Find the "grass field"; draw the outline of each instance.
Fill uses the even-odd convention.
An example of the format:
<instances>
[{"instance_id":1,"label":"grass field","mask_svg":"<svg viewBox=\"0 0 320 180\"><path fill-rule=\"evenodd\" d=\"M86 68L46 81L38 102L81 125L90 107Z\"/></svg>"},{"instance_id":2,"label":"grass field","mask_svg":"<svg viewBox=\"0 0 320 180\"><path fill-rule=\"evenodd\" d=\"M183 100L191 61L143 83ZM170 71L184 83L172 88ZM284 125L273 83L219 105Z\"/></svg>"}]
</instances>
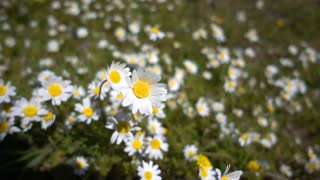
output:
<instances>
[{"instance_id":1,"label":"grass field","mask_svg":"<svg viewBox=\"0 0 320 180\"><path fill-rule=\"evenodd\" d=\"M320 3L316 0L156 0L1 0L0 8L0 141L0 179L149 179L138 174L138 168L142 161L152 161L159 166L161 179L207 179L202 172L215 173L217 168L224 172L227 165L231 165L231 172L238 170L243 172L241 179L320 179L320 134L320 72L319 55ZM121 62L130 68L130 72L141 67L160 76L167 89L166 100L159 106L153 105L152 113L134 113L134 107L123 105L126 93L112 85L108 69L113 62ZM132 133L137 137L141 137L144 145L131 156L125 151L130 138L118 145L110 140L114 132L120 132L120 127L112 129L105 127L116 113L125 113L130 115L129 121L142 129ZM67 99L56 105L52 99L44 99L45 84L57 77L69 80L72 86ZM76 108L87 96L98 117L96 121L81 120L80 116L83 111ZM146 150L153 145L149 140L160 137L168 145L168 150L159 150L164 157L155 158ZM23 97L29 102L33 99L38 103L36 115L32 117L21 108ZM204 168L199 156L203 155L211 162ZM108 84L98 91L94 90L108 77ZM198 152L189 153L186 145L194 145ZM88 167L77 163L80 156L84 157ZM7 95L10 90L8 83L15 87L15 95ZM83 94L75 91L79 86L83 87ZM75 169L84 173L80 176L74 175ZM47 114L39 114L42 107ZM133 88L128 88L140 99ZM8 101L3 100L5 96L11 97ZM100 91L104 98L97 97Z\"/></svg>"}]
</instances>

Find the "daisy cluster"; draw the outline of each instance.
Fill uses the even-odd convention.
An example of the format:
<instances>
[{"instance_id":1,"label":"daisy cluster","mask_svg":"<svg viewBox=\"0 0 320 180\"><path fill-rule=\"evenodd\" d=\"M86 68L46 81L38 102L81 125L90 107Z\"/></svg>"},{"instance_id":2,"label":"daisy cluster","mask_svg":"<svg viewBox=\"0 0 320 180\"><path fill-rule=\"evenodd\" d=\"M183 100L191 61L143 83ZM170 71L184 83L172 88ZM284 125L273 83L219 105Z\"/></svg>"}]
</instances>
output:
<instances>
[{"instance_id":1,"label":"daisy cluster","mask_svg":"<svg viewBox=\"0 0 320 180\"><path fill-rule=\"evenodd\" d=\"M268 14L273 4L263 0L245 2L250 8L235 9L235 13L225 18L218 16L220 8L212 9L225 4L211 0L186 2L179 0L59 0L22 2L3 0L0 5L4 10L0 10L0 57L0 145L6 146L5 141L21 140L30 146L21 159L29 160L27 167L49 170L61 164L69 164L76 174L91 178L91 172L110 177L122 173L118 178L122 179L126 176L148 180L173 179L236 180L242 177L249 179L280 179L289 178L306 179L318 174L320 169L317 120L320 116L316 109L319 105L319 53L311 42L290 40L281 42L281 46L272 41L272 36L281 39L280 35L271 34L287 25L287 20L271 16L269 20L275 18L275 31L268 32L255 24L254 14ZM259 17L262 25L265 17ZM232 23L236 24L236 28L230 28Z\"/></svg>"}]
</instances>

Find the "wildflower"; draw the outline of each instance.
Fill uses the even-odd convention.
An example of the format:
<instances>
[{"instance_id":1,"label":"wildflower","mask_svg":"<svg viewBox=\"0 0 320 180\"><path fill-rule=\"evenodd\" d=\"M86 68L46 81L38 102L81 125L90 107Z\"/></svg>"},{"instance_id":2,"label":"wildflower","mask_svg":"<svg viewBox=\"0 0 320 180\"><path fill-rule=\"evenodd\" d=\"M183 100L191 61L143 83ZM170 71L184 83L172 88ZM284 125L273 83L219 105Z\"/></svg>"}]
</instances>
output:
<instances>
[{"instance_id":1,"label":"wildflower","mask_svg":"<svg viewBox=\"0 0 320 180\"><path fill-rule=\"evenodd\" d=\"M135 137L131 134L133 133L131 132L140 130L140 127L136 126L132 121L129 121L129 117L126 116L128 115L121 114L117 114L116 117L109 117L106 126L106 128L110 129L115 130L111 137L111 143L114 143L119 144L123 141L125 141L125 142Z\"/></svg>"},{"instance_id":2,"label":"wildflower","mask_svg":"<svg viewBox=\"0 0 320 180\"><path fill-rule=\"evenodd\" d=\"M146 70L140 68L136 71L133 71L132 78L129 88L123 90L122 92L125 98L122 102L122 106L127 106L132 104L132 113L134 114L138 112L142 114L152 114L152 107L161 107L161 101L165 101L167 92L165 84L159 83L161 77L146 71Z\"/></svg>"},{"instance_id":3,"label":"wildflower","mask_svg":"<svg viewBox=\"0 0 320 180\"><path fill-rule=\"evenodd\" d=\"M125 64L116 63L112 63L108 69L107 72L107 77L108 81L113 89L116 90L120 90L124 88L127 88L129 84L131 72L130 73L130 69L125 67Z\"/></svg>"},{"instance_id":4,"label":"wildflower","mask_svg":"<svg viewBox=\"0 0 320 180\"><path fill-rule=\"evenodd\" d=\"M30 129L29 128L25 129L27 126L28 128L32 121L41 121L41 116L46 115L47 111L44 109L39 100L40 99L32 98L31 97L30 101L28 101L24 98L21 99L17 101L12 109L12 114L16 116L22 117L22 127L26 130Z\"/></svg>"},{"instance_id":5,"label":"wildflower","mask_svg":"<svg viewBox=\"0 0 320 180\"><path fill-rule=\"evenodd\" d=\"M73 125L76 121L75 112L73 112L69 115L68 115L65 121L65 125L69 128L67 129L71 129Z\"/></svg>"},{"instance_id":6,"label":"wildflower","mask_svg":"<svg viewBox=\"0 0 320 180\"><path fill-rule=\"evenodd\" d=\"M161 170L160 170L158 165L154 164L153 161L148 162L142 161L142 166L141 164L138 168L138 175L140 176L141 180L161 180L162 178L160 176Z\"/></svg>"},{"instance_id":7,"label":"wildflower","mask_svg":"<svg viewBox=\"0 0 320 180\"><path fill-rule=\"evenodd\" d=\"M15 89L16 89L15 87L11 86L11 83L10 82L4 83L4 82L1 78L0 81L0 103L7 102L7 103L10 102L11 99L9 98L16 95Z\"/></svg>"},{"instance_id":8,"label":"wildflower","mask_svg":"<svg viewBox=\"0 0 320 180\"><path fill-rule=\"evenodd\" d=\"M215 24L211 24L211 29L213 33L214 38L219 42L225 42L226 39L224 33L223 29L219 26Z\"/></svg>"},{"instance_id":9,"label":"wildflower","mask_svg":"<svg viewBox=\"0 0 320 180\"><path fill-rule=\"evenodd\" d=\"M293 174L290 166L283 164L281 164L280 169L281 173L285 174L286 176L290 178L290 176L291 178Z\"/></svg>"},{"instance_id":10,"label":"wildflower","mask_svg":"<svg viewBox=\"0 0 320 180\"><path fill-rule=\"evenodd\" d=\"M73 86L73 90L72 92L73 98L77 99L78 100L79 100L85 96L85 91L83 87L81 86Z\"/></svg>"},{"instance_id":11,"label":"wildflower","mask_svg":"<svg viewBox=\"0 0 320 180\"><path fill-rule=\"evenodd\" d=\"M218 180L239 180L241 175L244 173L241 170L235 171L231 173L227 174L230 168L230 165L228 165L225 171L221 177L221 173L220 169L216 169L216 172L218 176Z\"/></svg>"},{"instance_id":12,"label":"wildflower","mask_svg":"<svg viewBox=\"0 0 320 180\"><path fill-rule=\"evenodd\" d=\"M168 150L168 145L165 141L164 137L157 135L159 136L152 137L148 137L147 139L148 145L146 150L145 153L148 154L149 158L156 159L163 159L163 151L167 152Z\"/></svg>"},{"instance_id":13,"label":"wildflower","mask_svg":"<svg viewBox=\"0 0 320 180\"><path fill-rule=\"evenodd\" d=\"M78 156L75 161L72 165L74 169L74 172L75 174L80 176L84 174L87 169L88 169L89 165L87 161L84 157L80 156Z\"/></svg>"},{"instance_id":14,"label":"wildflower","mask_svg":"<svg viewBox=\"0 0 320 180\"><path fill-rule=\"evenodd\" d=\"M44 129L48 129L46 128L50 126L54 123L56 116L52 111L47 111L47 113L41 117L41 128Z\"/></svg>"},{"instance_id":15,"label":"wildflower","mask_svg":"<svg viewBox=\"0 0 320 180\"><path fill-rule=\"evenodd\" d=\"M196 74L198 71L198 67L195 62L194 62L190 60L185 60L183 63L187 71L192 74Z\"/></svg>"},{"instance_id":16,"label":"wildflower","mask_svg":"<svg viewBox=\"0 0 320 180\"><path fill-rule=\"evenodd\" d=\"M202 180L216 180L216 173L212 168L212 167L208 168L203 169L205 168L200 168L199 171L199 175L201 179Z\"/></svg>"},{"instance_id":17,"label":"wildflower","mask_svg":"<svg viewBox=\"0 0 320 180\"><path fill-rule=\"evenodd\" d=\"M14 118L7 118L1 115L0 116L0 142L5 138L7 134L11 134L13 133L20 132L20 129L18 127L14 126Z\"/></svg>"},{"instance_id":18,"label":"wildflower","mask_svg":"<svg viewBox=\"0 0 320 180\"><path fill-rule=\"evenodd\" d=\"M258 42L259 40L259 38L256 30L255 29L251 29L245 34L245 38L246 38L251 42Z\"/></svg>"},{"instance_id":19,"label":"wildflower","mask_svg":"<svg viewBox=\"0 0 320 180\"><path fill-rule=\"evenodd\" d=\"M199 115L203 117L205 117L209 116L210 113L208 105L204 100L203 98L199 98L198 102L196 104L196 108L198 112Z\"/></svg>"},{"instance_id":20,"label":"wildflower","mask_svg":"<svg viewBox=\"0 0 320 180\"><path fill-rule=\"evenodd\" d=\"M97 113L94 108L93 108L91 104L90 99L89 97L82 99L82 104L78 103L75 106L75 110L79 112L81 114L78 117L80 121L84 122L85 120L87 124L90 124L92 120L98 120L99 117Z\"/></svg>"},{"instance_id":21,"label":"wildflower","mask_svg":"<svg viewBox=\"0 0 320 180\"><path fill-rule=\"evenodd\" d=\"M144 137L143 133L142 135L138 133L133 138L129 138L129 139L126 143L125 153L126 151L130 157L131 156L135 154L136 153L142 153L144 145Z\"/></svg>"},{"instance_id":22,"label":"wildflower","mask_svg":"<svg viewBox=\"0 0 320 180\"><path fill-rule=\"evenodd\" d=\"M183 151L185 158L189 161L195 160L197 156L198 148L193 144L189 145L187 145L185 146Z\"/></svg>"},{"instance_id":23,"label":"wildflower","mask_svg":"<svg viewBox=\"0 0 320 180\"><path fill-rule=\"evenodd\" d=\"M48 80L42 83L43 87L39 90L39 94L42 96L42 100L44 101L51 100L53 105L60 105L62 101L63 102L67 101L72 94L72 86L69 84L72 82L63 80L61 77L50 76Z\"/></svg>"},{"instance_id":24,"label":"wildflower","mask_svg":"<svg viewBox=\"0 0 320 180\"><path fill-rule=\"evenodd\" d=\"M160 32L159 27L155 26L154 26L150 29L149 34L149 36L150 40L155 41L155 40L164 38L165 34L161 31Z\"/></svg>"},{"instance_id":25,"label":"wildflower","mask_svg":"<svg viewBox=\"0 0 320 180\"><path fill-rule=\"evenodd\" d=\"M109 90L109 83L107 82L103 84L101 89L100 90L101 83L97 81L94 81L90 83L88 87L88 91L89 97L92 97L96 99L100 98L100 100L102 100L106 97L107 93Z\"/></svg>"}]
</instances>

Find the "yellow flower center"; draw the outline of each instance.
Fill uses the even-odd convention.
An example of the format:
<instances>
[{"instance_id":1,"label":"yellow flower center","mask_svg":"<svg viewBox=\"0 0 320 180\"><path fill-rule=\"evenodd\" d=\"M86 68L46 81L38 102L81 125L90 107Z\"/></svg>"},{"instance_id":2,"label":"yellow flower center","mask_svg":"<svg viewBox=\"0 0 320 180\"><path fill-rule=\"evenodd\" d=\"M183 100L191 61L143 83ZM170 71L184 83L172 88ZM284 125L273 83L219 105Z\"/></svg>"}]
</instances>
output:
<instances>
[{"instance_id":1,"label":"yellow flower center","mask_svg":"<svg viewBox=\"0 0 320 180\"><path fill-rule=\"evenodd\" d=\"M151 180L153 175L152 176L152 172L148 171L147 170L144 174L144 178L147 180Z\"/></svg>"},{"instance_id":2,"label":"yellow flower center","mask_svg":"<svg viewBox=\"0 0 320 180\"><path fill-rule=\"evenodd\" d=\"M79 96L80 95L80 91L77 89L73 91L73 93L75 96Z\"/></svg>"},{"instance_id":3,"label":"yellow flower center","mask_svg":"<svg viewBox=\"0 0 320 180\"><path fill-rule=\"evenodd\" d=\"M242 140L247 141L249 137L248 134L243 134L241 137Z\"/></svg>"},{"instance_id":4,"label":"yellow flower center","mask_svg":"<svg viewBox=\"0 0 320 180\"><path fill-rule=\"evenodd\" d=\"M69 116L67 119L68 122L71 123L75 120L74 119L72 116Z\"/></svg>"},{"instance_id":5,"label":"yellow flower center","mask_svg":"<svg viewBox=\"0 0 320 180\"><path fill-rule=\"evenodd\" d=\"M118 93L116 97L118 97L116 98L122 100L124 97L122 93Z\"/></svg>"},{"instance_id":6,"label":"yellow flower center","mask_svg":"<svg viewBox=\"0 0 320 180\"><path fill-rule=\"evenodd\" d=\"M175 81L174 80L170 80L169 82L169 86L172 87L176 86L175 85Z\"/></svg>"},{"instance_id":7,"label":"yellow flower center","mask_svg":"<svg viewBox=\"0 0 320 180\"><path fill-rule=\"evenodd\" d=\"M235 87L235 83L233 81L229 81L231 82L228 82L228 87L230 88L234 88Z\"/></svg>"},{"instance_id":8,"label":"yellow flower center","mask_svg":"<svg viewBox=\"0 0 320 180\"><path fill-rule=\"evenodd\" d=\"M114 83L116 84L120 82L121 78L121 76L119 72L115 70L112 70L109 74L110 80Z\"/></svg>"},{"instance_id":9,"label":"yellow flower center","mask_svg":"<svg viewBox=\"0 0 320 180\"><path fill-rule=\"evenodd\" d=\"M234 75L234 73L231 69L229 70L228 71L228 76L230 77Z\"/></svg>"},{"instance_id":10,"label":"yellow flower center","mask_svg":"<svg viewBox=\"0 0 320 180\"><path fill-rule=\"evenodd\" d=\"M54 115L53 113L49 111L44 117L43 115L43 120L48 121L52 120Z\"/></svg>"},{"instance_id":11,"label":"yellow flower center","mask_svg":"<svg viewBox=\"0 0 320 180\"><path fill-rule=\"evenodd\" d=\"M309 170L314 171L316 167L315 163L314 162L310 162L312 163L309 163Z\"/></svg>"},{"instance_id":12,"label":"yellow flower center","mask_svg":"<svg viewBox=\"0 0 320 180\"><path fill-rule=\"evenodd\" d=\"M150 92L150 88L148 83L144 81L136 81L138 82L134 83L133 88L133 92L136 97L141 98L145 98L149 96Z\"/></svg>"},{"instance_id":13,"label":"yellow flower center","mask_svg":"<svg viewBox=\"0 0 320 180\"><path fill-rule=\"evenodd\" d=\"M27 106L23 109L23 111L24 115L28 117L35 117L33 116L37 115L38 111L37 107L33 105L29 105Z\"/></svg>"},{"instance_id":14,"label":"yellow flower center","mask_svg":"<svg viewBox=\"0 0 320 180\"><path fill-rule=\"evenodd\" d=\"M151 30L152 33L157 34L159 33L159 29L157 27L153 27Z\"/></svg>"},{"instance_id":15,"label":"yellow flower center","mask_svg":"<svg viewBox=\"0 0 320 180\"><path fill-rule=\"evenodd\" d=\"M225 52L224 51L220 51L219 55L220 55L221 58L225 58Z\"/></svg>"},{"instance_id":16,"label":"yellow flower center","mask_svg":"<svg viewBox=\"0 0 320 180\"><path fill-rule=\"evenodd\" d=\"M125 121L122 121L118 123L117 127L117 131L121 134L125 134L129 132L130 130L130 124L129 123Z\"/></svg>"},{"instance_id":17,"label":"yellow flower center","mask_svg":"<svg viewBox=\"0 0 320 180\"><path fill-rule=\"evenodd\" d=\"M197 108L199 112L203 112L204 110L204 106L203 105L199 105Z\"/></svg>"},{"instance_id":18,"label":"yellow flower center","mask_svg":"<svg viewBox=\"0 0 320 180\"><path fill-rule=\"evenodd\" d=\"M156 133L156 128L157 130L156 125L152 124L150 127L150 131L154 133L155 131Z\"/></svg>"},{"instance_id":19,"label":"yellow flower center","mask_svg":"<svg viewBox=\"0 0 320 180\"><path fill-rule=\"evenodd\" d=\"M99 79L106 79L106 74L104 73L100 73L99 77L101 78Z\"/></svg>"},{"instance_id":20,"label":"yellow flower center","mask_svg":"<svg viewBox=\"0 0 320 180\"><path fill-rule=\"evenodd\" d=\"M153 139L150 144L153 149L160 149L160 145L161 145L159 140L157 139Z\"/></svg>"},{"instance_id":21,"label":"yellow flower center","mask_svg":"<svg viewBox=\"0 0 320 180\"><path fill-rule=\"evenodd\" d=\"M160 111L159 110L157 107L152 107L153 113L156 114Z\"/></svg>"},{"instance_id":22,"label":"yellow flower center","mask_svg":"<svg viewBox=\"0 0 320 180\"><path fill-rule=\"evenodd\" d=\"M189 156L194 156L195 154L194 150L189 150L188 153Z\"/></svg>"},{"instance_id":23,"label":"yellow flower center","mask_svg":"<svg viewBox=\"0 0 320 180\"><path fill-rule=\"evenodd\" d=\"M86 107L85 109L84 107L83 114L86 115L87 117L91 117L93 114L93 109L90 107Z\"/></svg>"},{"instance_id":24,"label":"yellow flower center","mask_svg":"<svg viewBox=\"0 0 320 180\"><path fill-rule=\"evenodd\" d=\"M58 84L54 83L52 84L48 87L48 91L50 95L54 97L58 96L62 94L62 87Z\"/></svg>"},{"instance_id":25,"label":"yellow flower center","mask_svg":"<svg viewBox=\"0 0 320 180\"><path fill-rule=\"evenodd\" d=\"M139 139L135 139L132 144L132 147L136 150L140 149L142 147L142 143Z\"/></svg>"},{"instance_id":26,"label":"yellow flower center","mask_svg":"<svg viewBox=\"0 0 320 180\"><path fill-rule=\"evenodd\" d=\"M85 163L82 161L77 161L75 165L75 168L78 169L82 169L84 167Z\"/></svg>"},{"instance_id":27,"label":"yellow flower center","mask_svg":"<svg viewBox=\"0 0 320 180\"><path fill-rule=\"evenodd\" d=\"M7 89L4 85L0 84L0 96L2 96L6 94L7 90Z\"/></svg>"},{"instance_id":28,"label":"yellow flower center","mask_svg":"<svg viewBox=\"0 0 320 180\"><path fill-rule=\"evenodd\" d=\"M100 91L100 88L98 87L96 87L93 89L93 93L97 95L99 95Z\"/></svg>"},{"instance_id":29,"label":"yellow flower center","mask_svg":"<svg viewBox=\"0 0 320 180\"><path fill-rule=\"evenodd\" d=\"M230 180L230 178L226 176L222 176L221 179L222 180Z\"/></svg>"},{"instance_id":30,"label":"yellow flower center","mask_svg":"<svg viewBox=\"0 0 320 180\"><path fill-rule=\"evenodd\" d=\"M9 125L7 121L3 121L1 122L0 123L0 133L6 132L9 128Z\"/></svg>"}]
</instances>

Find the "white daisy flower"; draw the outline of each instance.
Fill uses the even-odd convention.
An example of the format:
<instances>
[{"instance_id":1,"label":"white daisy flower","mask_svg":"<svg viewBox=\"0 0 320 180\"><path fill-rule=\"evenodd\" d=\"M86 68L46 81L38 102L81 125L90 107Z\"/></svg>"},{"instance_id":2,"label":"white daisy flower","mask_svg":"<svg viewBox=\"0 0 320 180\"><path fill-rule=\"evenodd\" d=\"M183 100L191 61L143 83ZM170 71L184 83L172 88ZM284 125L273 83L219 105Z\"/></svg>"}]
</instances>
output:
<instances>
[{"instance_id":1,"label":"white daisy flower","mask_svg":"<svg viewBox=\"0 0 320 180\"><path fill-rule=\"evenodd\" d=\"M60 48L59 42L56 40L50 40L47 45L47 51L53 53L58 52Z\"/></svg>"},{"instance_id":2,"label":"white daisy flower","mask_svg":"<svg viewBox=\"0 0 320 180\"><path fill-rule=\"evenodd\" d=\"M132 156L136 153L140 153L141 154L143 150L144 144L144 135L142 134L137 133L134 138L128 138L130 139L126 142L126 146L124 150L124 151L128 153L129 156Z\"/></svg>"},{"instance_id":3,"label":"white daisy flower","mask_svg":"<svg viewBox=\"0 0 320 180\"><path fill-rule=\"evenodd\" d=\"M119 41L121 42L125 41L126 37L126 32L124 28L120 27L118 27L118 29L117 27L114 33L114 34Z\"/></svg>"},{"instance_id":4,"label":"white daisy flower","mask_svg":"<svg viewBox=\"0 0 320 180\"><path fill-rule=\"evenodd\" d=\"M151 64L157 64L159 60L158 53L154 51L155 52L151 52L146 55L146 57L147 61Z\"/></svg>"},{"instance_id":5,"label":"white daisy flower","mask_svg":"<svg viewBox=\"0 0 320 180\"><path fill-rule=\"evenodd\" d=\"M225 42L226 39L224 33L223 29L219 26L215 24L211 24L211 28L213 33L214 38L219 42Z\"/></svg>"},{"instance_id":6,"label":"white daisy flower","mask_svg":"<svg viewBox=\"0 0 320 180\"><path fill-rule=\"evenodd\" d=\"M159 27L155 26L153 26L149 31L149 36L150 40L155 41L155 40L164 38L165 34L161 31L160 32Z\"/></svg>"},{"instance_id":7,"label":"white daisy flower","mask_svg":"<svg viewBox=\"0 0 320 180\"><path fill-rule=\"evenodd\" d=\"M200 116L205 117L209 116L210 112L209 107L207 103L208 102L205 102L203 98L199 98L198 102L196 103L196 107L197 111Z\"/></svg>"},{"instance_id":8,"label":"white daisy flower","mask_svg":"<svg viewBox=\"0 0 320 180\"><path fill-rule=\"evenodd\" d=\"M85 96L86 94L86 93L83 87L81 86L73 86L72 97L78 100L79 100Z\"/></svg>"},{"instance_id":9,"label":"white daisy flower","mask_svg":"<svg viewBox=\"0 0 320 180\"><path fill-rule=\"evenodd\" d=\"M1 78L0 80L0 103L7 102L7 103L10 102L11 98L9 98L16 95L15 89L16 89L13 85L12 87L10 82L4 83L4 82Z\"/></svg>"},{"instance_id":10,"label":"white daisy flower","mask_svg":"<svg viewBox=\"0 0 320 180\"><path fill-rule=\"evenodd\" d=\"M140 31L140 26L139 22L133 22L129 24L129 28L130 32L134 34L138 34Z\"/></svg>"},{"instance_id":11,"label":"white daisy flower","mask_svg":"<svg viewBox=\"0 0 320 180\"><path fill-rule=\"evenodd\" d=\"M154 135L160 135L162 134L162 130L163 128L161 123L156 119L149 119L148 121L147 128L150 133Z\"/></svg>"},{"instance_id":12,"label":"white daisy flower","mask_svg":"<svg viewBox=\"0 0 320 180\"><path fill-rule=\"evenodd\" d=\"M98 99L100 96L100 100L102 100L107 96L107 92L108 92L110 87L108 82L107 82L103 84L101 89L100 90L101 82L97 81L94 81L90 83L88 87L88 91L89 97L94 97L92 98Z\"/></svg>"},{"instance_id":13,"label":"white daisy flower","mask_svg":"<svg viewBox=\"0 0 320 180\"><path fill-rule=\"evenodd\" d=\"M190 60L185 60L183 63L187 71L192 74L196 74L198 71L198 67L196 63Z\"/></svg>"},{"instance_id":14,"label":"white daisy flower","mask_svg":"<svg viewBox=\"0 0 320 180\"><path fill-rule=\"evenodd\" d=\"M87 37L89 33L87 28L85 27L80 27L79 29L78 27L76 34L78 38L83 38Z\"/></svg>"},{"instance_id":15,"label":"white daisy flower","mask_svg":"<svg viewBox=\"0 0 320 180\"><path fill-rule=\"evenodd\" d=\"M230 92L230 93L235 91L236 90L237 82L233 80L226 80L224 84L224 88L226 92Z\"/></svg>"},{"instance_id":16,"label":"white daisy flower","mask_svg":"<svg viewBox=\"0 0 320 180\"><path fill-rule=\"evenodd\" d=\"M14 118L6 118L0 115L0 142L4 139L7 134L11 134L13 133L20 132L20 129L14 125Z\"/></svg>"},{"instance_id":17,"label":"white daisy flower","mask_svg":"<svg viewBox=\"0 0 320 180\"><path fill-rule=\"evenodd\" d=\"M230 60L230 53L228 48L220 47L218 49L217 58L220 62L224 64L224 63L228 63Z\"/></svg>"},{"instance_id":18,"label":"white daisy flower","mask_svg":"<svg viewBox=\"0 0 320 180\"><path fill-rule=\"evenodd\" d=\"M128 88L122 91L122 92L125 97L122 103L123 106L128 106L132 104L132 113L134 114L138 112L142 114L152 114L152 107L161 107L161 101L165 101L167 92L165 85L166 84L158 83L161 79L160 76L155 75L141 68L140 67L137 71L133 70L132 78L131 82Z\"/></svg>"},{"instance_id":19,"label":"white daisy flower","mask_svg":"<svg viewBox=\"0 0 320 180\"><path fill-rule=\"evenodd\" d=\"M191 145L187 145L185 146L183 151L184 155L185 158L189 161L197 160L196 159L198 151L198 147L197 149L196 145L192 144Z\"/></svg>"},{"instance_id":20,"label":"white daisy flower","mask_svg":"<svg viewBox=\"0 0 320 180\"><path fill-rule=\"evenodd\" d=\"M251 29L245 34L245 38L246 38L251 42L258 42L259 40L259 38L256 30L255 29Z\"/></svg>"},{"instance_id":21,"label":"white daisy flower","mask_svg":"<svg viewBox=\"0 0 320 180\"><path fill-rule=\"evenodd\" d=\"M162 119L166 117L166 114L164 112L165 105L163 103L159 106L161 107L157 107L153 106L152 108L153 112L153 116L157 117L158 118Z\"/></svg>"},{"instance_id":22,"label":"white daisy flower","mask_svg":"<svg viewBox=\"0 0 320 180\"><path fill-rule=\"evenodd\" d=\"M31 125L31 122L34 121L41 121L41 116L48 114L46 113L48 112L44 109L43 108L39 100L40 99L32 98L31 97L30 101L28 101L24 98L21 99L17 101L12 109L12 115L21 117L22 119L22 123L21 125L23 129L28 130Z\"/></svg>"},{"instance_id":23,"label":"white daisy flower","mask_svg":"<svg viewBox=\"0 0 320 180\"><path fill-rule=\"evenodd\" d=\"M51 111L47 111L47 112L43 117L42 115L41 123L41 127L42 129L46 129L53 124L56 118L56 115Z\"/></svg>"},{"instance_id":24,"label":"white daisy flower","mask_svg":"<svg viewBox=\"0 0 320 180\"><path fill-rule=\"evenodd\" d=\"M132 131L136 131L140 130L140 127L137 126L132 122L127 119L129 119L126 115L122 114L117 114L116 117L109 117L106 126L106 128L110 129L115 130L111 137L111 143L114 143L119 144L123 141L127 141L134 137L132 133Z\"/></svg>"},{"instance_id":25,"label":"white daisy flower","mask_svg":"<svg viewBox=\"0 0 320 180\"><path fill-rule=\"evenodd\" d=\"M89 165L87 161L84 157L80 156L78 158L77 156L75 160L72 164L72 165L74 169L74 173L77 175L79 175L79 176L84 174L87 169L88 169Z\"/></svg>"},{"instance_id":26,"label":"white daisy flower","mask_svg":"<svg viewBox=\"0 0 320 180\"><path fill-rule=\"evenodd\" d=\"M171 78L168 80L168 84L169 90L174 92L178 90L179 90L180 86L180 82L175 78Z\"/></svg>"},{"instance_id":27,"label":"white daisy flower","mask_svg":"<svg viewBox=\"0 0 320 180\"><path fill-rule=\"evenodd\" d=\"M43 86L39 91L39 95L42 96L42 100L44 101L51 100L53 105L60 105L62 101L63 102L67 101L70 97L73 89L72 88L71 83L72 82L63 80L61 77L50 76L48 80L42 83L42 87Z\"/></svg>"},{"instance_id":28,"label":"white daisy flower","mask_svg":"<svg viewBox=\"0 0 320 180\"><path fill-rule=\"evenodd\" d=\"M163 151L167 152L168 150L169 145L165 142L165 138L162 136L158 136L160 135L153 137L154 138L150 137L147 138L148 144L147 148L145 152L147 155L148 153L149 158L156 159L163 159Z\"/></svg>"},{"instance_id":29,"label":"white daisy flower","mask_svg":"<svg viewBox=\"0 0 320 180\"><path fill-rule=\"evenodd\" d=\"M160 180L162 179L160 175L161 171L159 168L160 167L152 162L154 161L150 161L149 163L143 161L142 163L143 164L138 167L138 175L139 175L141 180Z\"/></svg>"},{"instance_id":30,"label":"white daisy flower","mask_svg":"<svg viewBox=\"0 0 320 180\"><path fill-rule=\"evenodd\" d=\"M74 124L76 121L76 119L75 112L72 112L71 114L66 117L65 124L69 130L70 129L71 129Z\"/></svg>"},{"instance_id":31,"label":"white daisy flower","mask_svg":"<svg viewBox=\"0 0 320 180\"><path fill-rule=\"evenodd\" d=\"M280 168L280 172L286 175L286 176L290 178L290 176L291 178L293 174L290 166L283 164L281 164Z\"/></svg>"},{"instance_id":32,"label":"white daisy flower","mask_svg":"<svg viewBox=\"0 0 320 180\"><path fill-rule=\"evenodd\" d=\"M43 82L49 81L47 80L51 77L55 77L56 76L55 73L49 70L44 70L39 73L37 78L40 83L45 83Z\"/></svg>"},{"instance_id":33,"label":"white daisy flower","mask_svg":"<svg viewBox=\"0 0 320 180\"><path fill-rule=\"evenodd\" d=\"M97 113L93 107L92 108L91 102L89 97L87 97L82 100L82 104L78 103L75 106L75 110L80 113L78 117L81 122L82 122L86 121L87 124L90 124L92 120L98 120L99 117Z\"/></svg>"},{"instance_id":34,"label":"white daisy flower","mask_svg":"<svg viewBox=\"0 0 320 180\"><path fill-rule=\"evenodd\" d=\"M124 95L120 92L115 90L112 90L110 93L110 100L112 103L113 104L121 104L122 100L124 99Z\"/></svg>"},{"instance_id":35,"label":"white daisy flower","mask_svg":"<svg viewBox=\"0 0 320 180\"><path fill-rule=\"evenodd\" d=\"M129 68L126 68L126 65L118 62L116 63L112 62L112 63L108 69L107 72L107 77L108 81L113 89L116 90L120 90L124 88L127 88L129 84L130 78L131 73Z\"/></svg>"},{"instance_id":36,"label":"white daisy flower","mask_svg":"<svg viewBox=\"0 0 320 180\"><path fill-rule=\"evenodd\" d=\"M201 179L202 180L216 180L216 173L212 168L212 167L208 168L200 168L199 171L199 176Z\"/></svg>"},{"instance_id":37,"label":"white daisy flower","mask_svg":"<svg viewBox=\"0 0 320 180\"><path fill-rule=\"evenodd\" d=\"M224 104L220 102L213 102L212 104L212 108L214 112L220 112L224 111Z\"/></svg>"},{"instance_id":38,"label":"white daisy flower","mask_svg":"<svg viewBox=\"0 0 320 180\"><path fill-rule=\"evenodd\" d=\"M229 67L227 73L228 73L228 77L232 80L236 80L241 74L241 70L237 68L230 66Z\"/></svg>"},{"instance_id":39,"label":"white daisy flower","mask_svg":"<svg viewBox=\"0 0 320 180\"><path fill-rule=\"evenodd\" d=\"M218 180L239 180L241 175L244 173L241 170L235 171L231 173L227 174L230 168L230 165L228 165L224 173L223 174L222 176L221 173L220 169L217 169L215 170L218 176Z\"/></svg>"},{"instance_id":40,"label":"white daisy flower","mask_svg":"<svg viewBox=\"0 0 320 180\"><path fill-rule=\"evenodd\" d=\"M220 112L216 114L215 117L215 118L220 125L222 126L226 125L227 121L227 119L226 115Z\"/></svg>"}]
</instances>

